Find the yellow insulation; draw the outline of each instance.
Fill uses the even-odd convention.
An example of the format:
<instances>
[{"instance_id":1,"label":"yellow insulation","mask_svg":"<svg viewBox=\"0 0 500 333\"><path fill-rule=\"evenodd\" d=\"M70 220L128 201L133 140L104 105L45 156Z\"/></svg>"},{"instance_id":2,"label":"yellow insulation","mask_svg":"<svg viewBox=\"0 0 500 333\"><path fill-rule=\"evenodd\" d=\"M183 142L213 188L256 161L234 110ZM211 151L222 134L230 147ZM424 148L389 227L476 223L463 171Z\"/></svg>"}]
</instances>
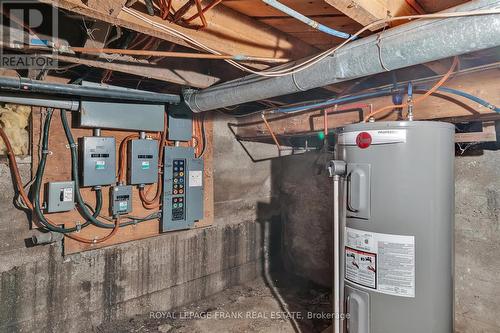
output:
<instances>
[{"instance_id":1,"label":"yellow insulation","mask_svg":"<svg viewBox=\"0 0 500 333\"><path fill-rule=\"evenodd\" d=\"M31 107L29 106L12 104L6 104L2 107L0 107L0 127L3 128L10 140L16 155L27 155L29 152L29 119L31 112ZM0 140L0 155L5 155L6 151L5 146L2 140Z\"/></svg>"}]
</instances>

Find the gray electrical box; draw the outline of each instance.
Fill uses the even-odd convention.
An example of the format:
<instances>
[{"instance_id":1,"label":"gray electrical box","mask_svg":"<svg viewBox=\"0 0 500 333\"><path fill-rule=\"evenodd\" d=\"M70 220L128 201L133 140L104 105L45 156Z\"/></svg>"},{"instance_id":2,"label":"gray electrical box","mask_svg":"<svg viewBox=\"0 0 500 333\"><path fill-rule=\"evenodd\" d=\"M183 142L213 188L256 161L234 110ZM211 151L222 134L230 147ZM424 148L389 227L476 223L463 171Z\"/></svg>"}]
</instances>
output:
<instances>
[{"instance_id":1,"label":"gray electrical box","mask_svg":"<svg viewBox=\"0 0 500 333\"><path fill-rule=\"evenodd\" d=\"M169 108L168 117L168 139L176 141L190 141L192 138L192 133L193 129L192 124L192 112L189 108L184 102L178 105L174 105Z\"/></svg>"},{"instance_id":2,"label":"gray electrical box","mask_svg":"<svg viewBox=\"0 0 500 333\"><path fill-rule=\"evenodd\" d=\"M193 228L194 221L202 219L204 214L203 201L204 180L203 173L203 160L199 158L195 158L194 149L190 147L166 147L164 153L164 179L163 210L161 228L162 232Z\"/></svg>"},{"instance_id":3,"label":"gray electrical box","mask_svg":"<svg viewBox=\"0 0 500 333\"><path fill-rule=\"evenodd\" d=\"M125 214L132 212L132 186L126 185L120 185L118 186L114 186L110 188L110 212L113 216Z\"/></svg>"},{"instance_id":4,"label":"gray electrical box","mask_svg":"<svg viewBox=\"0 0 500 333\"><path fill-rule=\"evenodd\" d=\"M61 212L73 210L75 206L74 201L74 181L65 181L63 182L51 182L47 183L46 188L46 194L47 212L50 213Z\"/></svg>"},{"instance_id":5,"label":"gray electrical box","mask_svg":"<svg viewBox=\"0 0 500 333\"><path fill-rule=\"evenodd\" d=\"M116 182L116 152L115 137L82 137L79 144L80 148L81 178L81 182L83 187L110 185Z\"/></svg>"},{"instance_id":6,"label":"gray electrical box","mask_svg":"<svg viewBox=\"0 0 500 333\"><path fill-rule=\"evenodd\" d=\"M119 129L125 129L143 131L163 131L164 124L165 104L126 103L93 101L84 99L81 103L81 112L79 112L79 127ZM109 89L128 90L125 88L113 86L113 87L85 81L81 85L94 88Z\"/></svg>"},{"instance_id":7,"label":"gray electrical box","mask_svg":"<svg viewBox=\"0 0 500 333\"><path fill-rule=\"evenodd\" d=\"M146 139L140 139L136 140L131 140L128 145L128 167L129 183L133 185L157 183L158 179L158 141Z\"/></svg>"}]
</instances>

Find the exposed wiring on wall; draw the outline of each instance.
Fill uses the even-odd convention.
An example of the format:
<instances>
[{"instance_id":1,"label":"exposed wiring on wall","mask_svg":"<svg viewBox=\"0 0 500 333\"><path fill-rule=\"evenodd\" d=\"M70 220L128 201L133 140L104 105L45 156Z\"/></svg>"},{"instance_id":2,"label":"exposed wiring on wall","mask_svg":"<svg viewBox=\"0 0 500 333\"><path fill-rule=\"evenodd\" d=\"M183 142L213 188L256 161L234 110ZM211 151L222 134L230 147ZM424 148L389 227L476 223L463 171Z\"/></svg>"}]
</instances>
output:
<instances>
[{"instance_id":1,"label":"exposed wiring on wall","mask_svg":"<svg viewBox=\"0 0 500 333\"><path fill-rule=\"evenodd\" d=\"M339 104L366 99L366 98L373 97L375 92L379 96L387 96L393 94L394 87L386 87L369 93L365 93L334 99L301 106L300 110L294 110L295 107L287 108L281 108L273 110L269 110L259 111L259 113L283 113L294 116L319 110ZM481 105L496 113L500 113L500 108L481 98L459 90L440 86L437 90L465 98ZM371 104L355 104L353 105L347 105L336 110L340 110L362 108L368 106L372 115L373 105ZM413 94L425 94L430 91L431 87L423 86L413 86ZM254 125L259 122L254 121L246 123L239 123L238 126L243 126ZM443 98L444 95L436 95L434 91L433 95ZM329 110L328 113L334 113L335 109L333 110ZM273 130L269 131L266 125L269 132L275 134ZM277 120L277 118L273 118L272 121ZM399 90L399 85L395 87ZM248 115L256 114L254 113Z\"/></svg>"},{"instance_id":2,"label":"exposed wiring on wall","mask_svg":"<svg viewBox=\"0 0 500 333\"><path fill-rule=\"evenodd\" d=\"M289 67L278 69L270 69L262 71L256 71L250 68L240 64L232 60L225 60L230 64L244 71L257 75L267 77L279 77L297 73L310 67L329 56L330 56L363 33L368 30L381 24L395 21L419 19L429 19L452 18L468 16L488 15L495 14L500 14L500 9L489 9L485 10L478 10L461 12L443 13L428 14L422 15L411 15L385 18L374 22L364 27L340 44L317 55ZM129 8L124 7L123 11L146 23L158 29L183 40L194 46L214 54L223 54L211 48L189 36L179 31L165 25L160 24L137 12Z\"/></svg>"},{"instance_id":3,"label":"exposed wiring on wall","mask_svg":"<svg viewBox=\"0 0 500 333\"><path fill-rule=\"evenodd\" d=\"M422 96L418 97L413 100L409 100L406 102L397 106L401 108L410 107L416 104L421 102L431 95L437 90L438 90L440 86L446 82L453 72L457 66L459 62L459 58L455 56L450 68L446 74L429 90ZM394 109L394 105L391 105L380 108L366 116L364 120L365 122L376 115L385 111Z\"/></svg>"},{"instance_id":4,"label":"exposed wiring on wall","mask_svg":"<svg viewBox=\"0 0 500 333\"><path fill-rule=\"evenodd\" d=\"M168 117L166 113L164 115L164 123L163 132L159 134L160 143L158 157L159 155L158 164L158 178L157 180L155 196L151 199L148 198L148 194L152 187L149 187L146 191L144 187L139 188L139 195L142 202L144 208L151 210L160 208L160 198L163 187L163 181L162 177L163 171L163 161L164 149L167 143L168 123Z\"/></svg>"},{"instance_id":5,"label":"exposed wiring on wall","mask_svg":"<svg viewBox=\"0 0 500 333\"><path fill-rule=\"evenodd\" d=\"M205 127L205 115L203 112L200 116L201 133L203 149L202 149L200 154L198 157L198 158L202 158L204 155L206 151L207 142L206 138Z\"/></svg>"},{"instance_id":6,"label":"exposed wiring on wall","mask_svg":"<svg viewBox=\"0 0 500 333\"><path fill-rule=\"evenodd\" d=\"M32 211L33 207L24 188L20 174L19 169L15 155L14 150L7 135L2 127L0 125L0 135L6 147L6 151L11 171L14 177L14 182L17 188L18 193L21 199L26 207Z\"/></svg>"},{"instance_id":7,"label":"exposed wiring on wall","mask_svg":"<svg viewBox=\"0 0 500 333\"><path fill-rule=\"evenodd\" d=\"M17 189L23 200L25 205L38 216L38 221L48 230L62 233L67 237L80 242L91 244L103 242L110 238L116 231L106 237L99 239L89 239L75 235L73 233L88 225L87 223L80 227L65 228L57 226L57 225L45 217L40 208L38 194L40 187L41 180L37 176L35 183L35 190L34 199L33 203L29 198L25 190L22 186L19 170L12 147L8 138L2 128L0 128L0 134L7 148L11 169L14 176ZM45 166L45 160L48 153L48 135L44 135L48 132L52 115L52 110L48 110L44 127L45 131L44 131L41 149L42 151L42 158L40 161L37 173L38 176L43 175L43 170ZM101 208L101 204L98 203L95 210L97 215Z\"/></svg>"},{"instance_id":8,"label":"exposed wiring on wall","mask_svg":"<svg viewBox=\"0 0 500 333\"><path fill-rule=\"evenodd\" d=\"M33 199L29 198L26 188L22 184L22 182L14 151L9 139L4 130L0 126L0 136L4 142L7 150L7 155L12 173L14 177L14 183L22 205L32 212L37 218L37 222L46 230L63 234L67 237L79 242L90 244L95 244L105 242L114 236L119 228L159 218L160 211L152 213L145 217L139 217L128 215L122 216L128 219L124 222L121 222L120 217L112 218L105 217L100 214L102 206L102 193L100 189L96 189L96 208L91 208L81 197L78 178L78 170L76 160L76 146L69 127L65 113L65 110L61 110L61 119L68 141L71 150L72 162L72 177L74 181L75 196L80 212L85 219L83 224L67 228L58 225L46 217L42 211L39 195L40 191L47 159L50 154L48 143L49 138L50 126L52 120L53 110L49 108L42 126L39 151L40 151L40 160L34 180ZM79 236L75 234L92 223L100 228L113 229L109 234L101 238L95 237L91 239ZM113 224L104 223L98 220L97 217L102 218L113 223ZM166 139L166 131L164 131L163 139ZM88 213L92 210L92 214Z\"/></svg>"},{"instance_id":9,"label":"exposed wiring on wall","mask_svg":"<svg viewBox=\"0 0 500 333\"><path fill-rule=\"evenodd\" d=\"M204 126L203 115L194 115L193 120L193 146L195 149L195 154L197 158L199 158L204 154L206 143L204 131Z\"/></svg>"}]
</instances>

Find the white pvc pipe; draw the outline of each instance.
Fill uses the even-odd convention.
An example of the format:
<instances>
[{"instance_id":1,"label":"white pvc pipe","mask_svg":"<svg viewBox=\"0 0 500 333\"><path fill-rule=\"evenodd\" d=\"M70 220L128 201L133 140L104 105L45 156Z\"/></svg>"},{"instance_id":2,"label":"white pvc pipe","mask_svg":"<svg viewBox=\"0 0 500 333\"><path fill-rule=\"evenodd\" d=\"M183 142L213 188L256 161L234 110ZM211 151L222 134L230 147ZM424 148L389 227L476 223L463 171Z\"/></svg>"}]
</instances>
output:
<instances>
[{"instance_id":1,"label":"white pvc pipe","mask_svg":"<svg viewBox=\"0 0 500 333\"><path fill-rule=\"evenodd\" d=\"M333 224L333 283L332 287L333 291L333 313L334 311L333 330L334 333L341 333L341 309L340 290L341 286L340 275L340 265L341 259L340 248L340 205L339 190L340 176L334 174L333 179L333 198L334 202L333 207L333 213L334 217Z\"/></svg>"}]
</instances>

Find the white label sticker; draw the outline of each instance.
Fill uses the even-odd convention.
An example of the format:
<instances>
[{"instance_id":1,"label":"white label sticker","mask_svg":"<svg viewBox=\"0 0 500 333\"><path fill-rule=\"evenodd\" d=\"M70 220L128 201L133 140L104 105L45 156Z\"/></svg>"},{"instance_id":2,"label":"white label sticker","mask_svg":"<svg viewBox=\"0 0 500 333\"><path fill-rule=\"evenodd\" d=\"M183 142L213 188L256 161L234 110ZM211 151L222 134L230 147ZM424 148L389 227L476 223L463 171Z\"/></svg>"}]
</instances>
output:
<instances>
[{"instance_id":1,"label":"white label sticker","mask_svg":"<svg viewBox=\"0 0 500 333\"><path fill-rule=\"evenodd\" d=\"M119 201L118 206L120 211L126 211L128 207L128 202L126 201Z\"/></svg>"},{"instance_id":2,"label":"white label sticker","mask_svg":"<svg viewBox=\"0 0 500 333\"><path fill-rule=\"evenodd\" d=\"M361 286L375 290L381 293L405 297L415 297L415 240L414 236L409 236L375 233L350 228L346 228L345 235L345 279Z\"/></svg>"},{"instance_id":3,"label":"white label sticker","mask_svg":"<svg viewBox=\"0 0 500 333\"><path fill-rule=\"evenodd\" d=\"M203 184L203 172L201 171L190 171L189 174L189 187L201 187Z\"/></svg>"},{"instance_id":4,"label":"white label sticker","mask_svg":"<svg viewBox=\"0 0 500 333\"><path fill-rule=\"evenodd\" d=\"M65 188L62 190L63 194L62 199L63 202L73 202L73 188L71 187L67 188Z\"/></svg>"},{"instance_id":5,"label":"white label sticker","mask_svg":"<svg viewBox=\"0 0 500 333\"><path fill-rule=\"evenodd\" d=\"M145 170L146 170L150 168L150 162L148 161L142 161L141 166L142 169Z\"/></svg>"},{"instance_id":6,"label":"white label sticker","mask_svg":"<svg viewBox=\"0 0 500 333\"><path fill-rule=\"evenodd\" d=\"M102 160L100 161L96 161L96 162L95 166L96 170L101 170L105 169L106 163L106 162Z\"/></svg>"},{"instance_id":7,"label":"white label sticker","mask_svg":"<svg viewBox=\"0 0 500 333\"><path fill-rule=\"evenodd\" d=\"M339 134L338 139L338 143L341 145L350 145L354 146L357 145L356 139L360 133L366 133L370 134L371 138L371 145L383 144L396 143L402 143L406 142L406 129L385 129L383 130L374 130L360 131L348 132Z\"/></svg>"}]
</instances>

